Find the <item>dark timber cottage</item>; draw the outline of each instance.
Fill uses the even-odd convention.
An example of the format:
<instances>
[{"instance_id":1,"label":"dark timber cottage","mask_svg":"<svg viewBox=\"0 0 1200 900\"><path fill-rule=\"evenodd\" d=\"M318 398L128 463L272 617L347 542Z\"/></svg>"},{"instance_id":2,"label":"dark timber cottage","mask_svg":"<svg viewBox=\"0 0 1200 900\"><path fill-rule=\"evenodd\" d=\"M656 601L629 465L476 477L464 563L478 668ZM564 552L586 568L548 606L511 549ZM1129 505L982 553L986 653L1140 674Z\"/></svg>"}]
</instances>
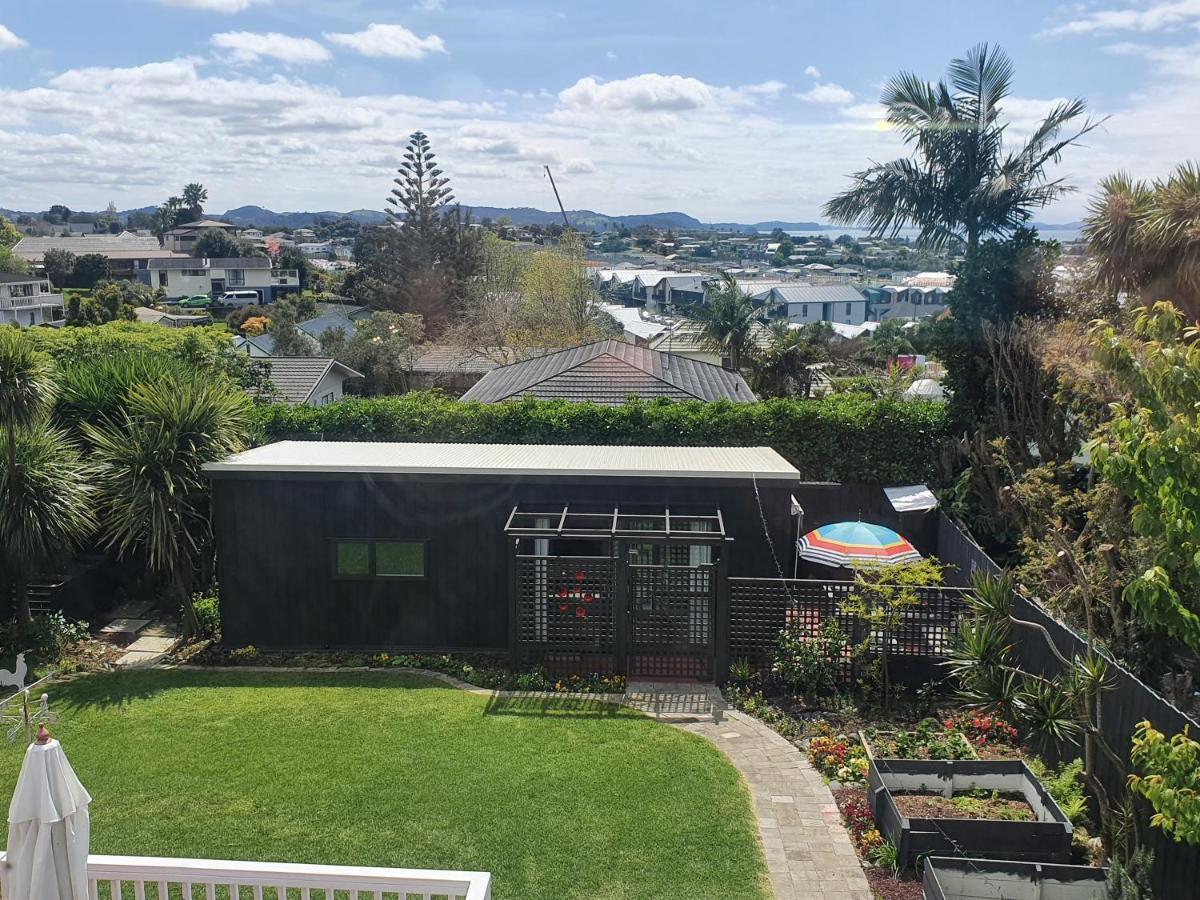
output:
<instances>
[{"instance_id":1,"label":"dark timber cottage","mask_svg":"<svg viewBox=\"0 0 1200 900\"><path fill-rule=\"evenodd\" d=\"M775 577L792 574L791 496L803 496L799 472L770 448L275 442L208 466L212 478L224 639L233 647L507 651L520 663L544 665L553 672L621 672L637 677L719 678L728 663L727 575Z\"/></svg>"}]
</instances>

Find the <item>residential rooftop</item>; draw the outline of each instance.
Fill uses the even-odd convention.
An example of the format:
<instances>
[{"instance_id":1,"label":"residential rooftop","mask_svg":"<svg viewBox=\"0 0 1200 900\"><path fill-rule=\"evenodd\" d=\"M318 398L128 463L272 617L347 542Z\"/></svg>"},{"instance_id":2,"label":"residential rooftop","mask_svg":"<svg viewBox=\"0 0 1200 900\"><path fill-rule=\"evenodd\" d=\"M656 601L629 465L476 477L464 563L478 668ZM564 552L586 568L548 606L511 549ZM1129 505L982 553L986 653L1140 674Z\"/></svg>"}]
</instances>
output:
<instances>
[{"instance_id":1,"label":"residential rooftop","mask_svg":"<svg viewBox=\"0 0 1200 900\"><path fill-rule=\"evenodd\" d=\"M798 480L801 473L770 447L687 447L505 444L285 441L255 448L204 467L210 474L265 472L444 474L558 475L644 477L731 477Z\"/></svg>"}]
</instances>

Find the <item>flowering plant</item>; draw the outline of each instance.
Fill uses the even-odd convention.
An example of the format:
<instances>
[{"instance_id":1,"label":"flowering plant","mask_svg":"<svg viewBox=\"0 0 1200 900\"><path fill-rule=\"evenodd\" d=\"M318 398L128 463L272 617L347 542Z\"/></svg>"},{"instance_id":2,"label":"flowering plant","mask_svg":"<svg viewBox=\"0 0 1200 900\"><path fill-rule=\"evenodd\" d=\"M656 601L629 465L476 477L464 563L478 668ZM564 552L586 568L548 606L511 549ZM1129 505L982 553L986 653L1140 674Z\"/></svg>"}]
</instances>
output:
<instances>
[{"instance_id":1,"label":"flowering plant","mask_svg":"<svg viewBox=\"0 0 1200 900\"><path fill-rule=\"evenodd\" d=\"M947 729L957 729L977 745L982 747L991 744L1011 745L1018 742L1019 736L1017 729L999 716L976 711L958 716L957 719L949 718L944 723Z\"/></svg>"},{"instance_id":2,"label":"flowering plant","mask_svg":"<svg viewBox=\"0 0 1200 900\"><path fill-rule=\"evenodd\" d=\"M813 766L824 776L845 783L856 783L865 780L867 768L866 750L856 741L852 742L842 736L819 735L809 740L808 757Z\"/></svg>"}]
</instances>

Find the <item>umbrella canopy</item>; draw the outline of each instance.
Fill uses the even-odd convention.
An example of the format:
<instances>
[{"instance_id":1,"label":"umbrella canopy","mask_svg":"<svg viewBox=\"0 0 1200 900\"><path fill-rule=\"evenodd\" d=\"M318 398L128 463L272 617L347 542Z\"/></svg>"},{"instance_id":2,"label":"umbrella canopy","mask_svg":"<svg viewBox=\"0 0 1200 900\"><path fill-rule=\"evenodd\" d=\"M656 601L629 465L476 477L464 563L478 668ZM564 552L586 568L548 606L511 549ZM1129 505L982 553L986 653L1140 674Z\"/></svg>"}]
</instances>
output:
<instances>
[{"instance_id":1,"label":"umbrella canopy","mask_svg":"<svg viewBox=\"0 0 1200 900\"><path fill-rule=\"evenodd\" d=\"M91 798L78 779L57 740L49 739L41 743L33 743L27 749L10 806L7 862L10 868L9 883L12 900L88 900L87 864L90 834L89 806Z\"/></svg>"},{"instance_id":2,"label":"umbrella canopy","mask_svg":"<svg viewBox=\"0 0 1200 900\"><path fill-rule=\"evenodd\" d=\"M798 543L798 551L801 558L828 566L852 568L869 565L889 565L919 560L921 556L909 541L891 529L876 524L846 521L822 526L804 535Z\"/></svg>"}]
</instances>

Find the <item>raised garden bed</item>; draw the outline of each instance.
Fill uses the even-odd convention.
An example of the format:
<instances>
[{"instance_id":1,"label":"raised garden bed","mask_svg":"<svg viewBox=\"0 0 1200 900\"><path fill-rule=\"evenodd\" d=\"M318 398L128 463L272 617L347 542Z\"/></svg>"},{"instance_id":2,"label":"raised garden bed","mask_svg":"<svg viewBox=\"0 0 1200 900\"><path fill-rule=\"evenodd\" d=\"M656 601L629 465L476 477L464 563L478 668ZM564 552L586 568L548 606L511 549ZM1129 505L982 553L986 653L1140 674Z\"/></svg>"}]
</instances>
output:
<instances>
[{"instance_id":1,"label":"raised garden bed","mask_svg":"<svg viewBox=\"0 0 1200 900\"><path fill-rule=\"evenodd\" d=\"M1069 862L1073 829L1071 822L1022 760L957 760L937 761L870 758L868 768L868 799L879 833L897 847L899 864L903 867L912 866L924 855L966 855L1036 862ZM1000 797L1022 796L1029 807L1033 819L1026 821L934 815L906 816L896 799L904 795L940 793L943 798L978 796L977 791L989 797L995 792Z\"/></svg>"},{"instance_id":2,"label":"raised garden bed","mask_svg":"<svg viewBox=\"0 0 1200 900\"><path fill-rule=\"evenodd\" d=\"M990 794L979 791L972 791L965 794L956 794L950 798L939 794L896 794L893 798L900 812L910 818L993 819L1007 821L1036 821L1035 812L1021 795L1000 795L997 791Z\"/></svg>"},{"instance_id":3,"label":"raised garden bed","mask_svg":"<svg viewBox=\"0 0 1200 900\"><path fill-rule=\"evenodd\" d=\"M978 755L969 740L960 732L946 729L938 722L936 728L928 727L923 723L912 730L887 731L883 730L868 730L859 732L859 737L869 756L883 758L938 760L943 759L975 759Z\"/></svg>"},{"instance_id":4,"label":"raised garden bed","mask_svg":"<svg viewBox=\"0 0 1200 900\"><path fill-rule=\"evenodd\" d=\"M1002 897L1006 900L1102 900L1106 895L1105 881L1106 869L1082 866L972 859L931 857L924 864L923 883L925 900L973 900Z\"/></svg>"}]
</instances>

